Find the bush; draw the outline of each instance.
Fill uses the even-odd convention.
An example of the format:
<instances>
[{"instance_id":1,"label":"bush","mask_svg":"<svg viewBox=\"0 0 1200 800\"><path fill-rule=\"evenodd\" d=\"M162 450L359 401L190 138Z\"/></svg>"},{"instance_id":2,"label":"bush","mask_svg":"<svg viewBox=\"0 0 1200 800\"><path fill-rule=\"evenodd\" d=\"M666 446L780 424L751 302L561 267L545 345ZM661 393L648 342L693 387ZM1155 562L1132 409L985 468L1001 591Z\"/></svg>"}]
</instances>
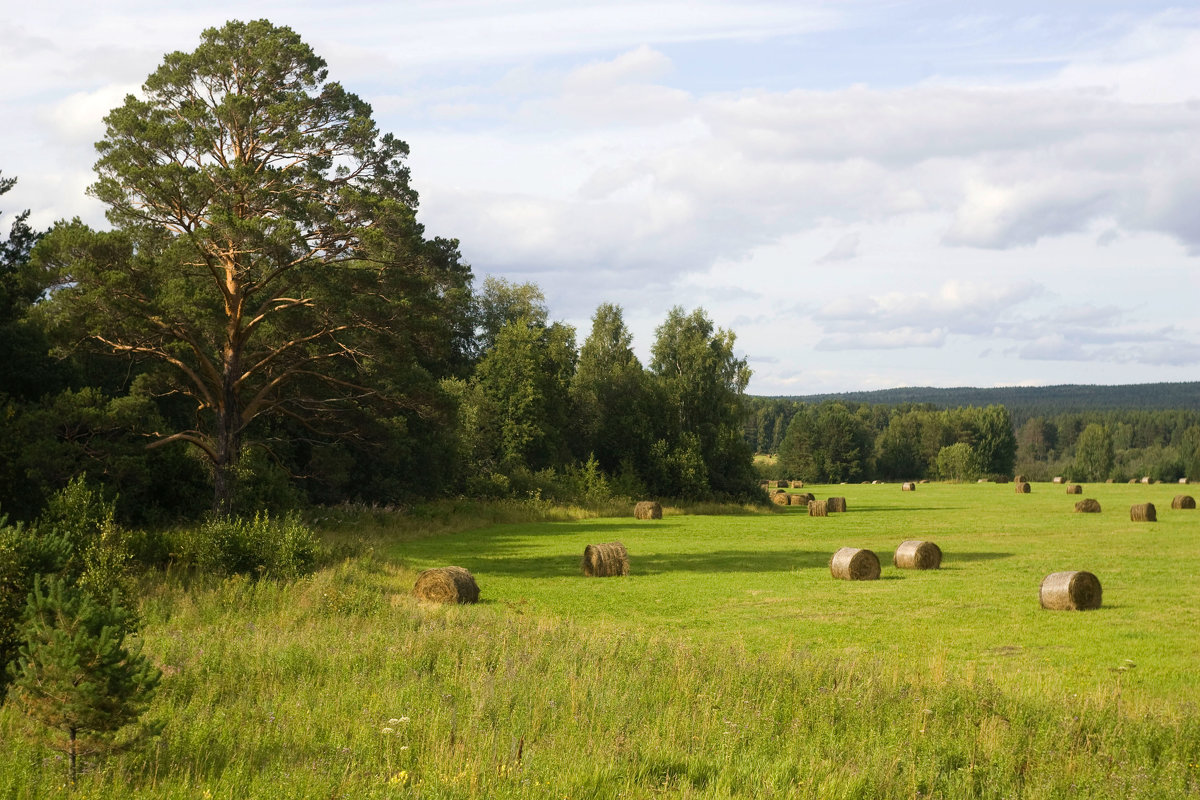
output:
<instances>
[{"instance_id":1,"label":"bush","mask_svg":"<svg viewBox=\"0 0 1200 800\"><path fill-rule=\"evenodd\" d=\"M178 530L174 536L172 553L180 563L206 573L262 575L284 578L292 578L311 571L317 560L318 547L313 531L303 523L296 511L275 519L263 511L252 518L222 517L211 519L199 526Z\"/></svg>"}]
</instances>

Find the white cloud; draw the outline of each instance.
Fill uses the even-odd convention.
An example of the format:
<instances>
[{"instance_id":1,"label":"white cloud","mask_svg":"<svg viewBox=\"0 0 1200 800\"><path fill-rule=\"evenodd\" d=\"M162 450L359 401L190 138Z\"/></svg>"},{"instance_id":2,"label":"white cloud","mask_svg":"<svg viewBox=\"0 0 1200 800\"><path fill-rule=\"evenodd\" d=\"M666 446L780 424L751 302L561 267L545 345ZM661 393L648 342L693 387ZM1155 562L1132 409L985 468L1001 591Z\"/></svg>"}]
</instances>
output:
<instances>
[{"instance_id":1,"label":"white cloud","mask_svg":"<svg viewBox=\"0 0 1200 800\"><path fill-rule=\"evenodd\" d=\"M856 258L861 236L856 232L851 232L842 235L831 249L817 260L816 264L825 264L851 260Z\"/></svg>"}]
</instances>

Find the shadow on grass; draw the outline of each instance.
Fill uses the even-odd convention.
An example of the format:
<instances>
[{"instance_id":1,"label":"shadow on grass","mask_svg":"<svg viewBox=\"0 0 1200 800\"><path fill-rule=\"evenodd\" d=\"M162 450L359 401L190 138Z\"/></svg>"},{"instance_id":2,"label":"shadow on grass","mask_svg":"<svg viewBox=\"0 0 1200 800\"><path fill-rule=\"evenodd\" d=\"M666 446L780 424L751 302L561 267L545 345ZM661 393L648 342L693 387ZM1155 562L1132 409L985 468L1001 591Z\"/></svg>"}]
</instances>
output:
<instances>
[{"instance_id":1,"label":"shadow on grass","mask_svg":"<svg viewBox=\"0 0 1200 800\"><path fill-rule=\"evenodd\" d=\"M944 559L948 561L966 561L971 562L996 560L1013 557L1014 553L982 552L969 552L951 551L945 555Z\"/></svg>"},{"instance_id":2,"label":"shadow on grass","mask_svg":"<svg viewBox=\"0 0 1200 800\"><path fill-rule=\"evenodd\" d=\"M961 510L966 507L958 506L939 506L933 507L911 506L896 506L890 505L870 506L866 505L862 506L855 505L850 507L846 513L896 512L913 512L954 511Z\"/></svg>"},{"instance_id":3,"label":"shadow on grass","mask_svg":"<svg viewBox=\"0 0 1200 800\"><path fill-rule=\"evenodd\" d=\"M639 555L636 551L630 554L632 576L641 577L683 572L708 573L756 573L781 572L818 567L827 569L832 552L822 551L780 551L769 553L745 550L726 550L701 553ZM580 575L581 554L577 555L548 554L541 556L501 556L478 554L460 559L462 566L481 573L511 577L563 577Z\"/></svg>"}]
</instances>

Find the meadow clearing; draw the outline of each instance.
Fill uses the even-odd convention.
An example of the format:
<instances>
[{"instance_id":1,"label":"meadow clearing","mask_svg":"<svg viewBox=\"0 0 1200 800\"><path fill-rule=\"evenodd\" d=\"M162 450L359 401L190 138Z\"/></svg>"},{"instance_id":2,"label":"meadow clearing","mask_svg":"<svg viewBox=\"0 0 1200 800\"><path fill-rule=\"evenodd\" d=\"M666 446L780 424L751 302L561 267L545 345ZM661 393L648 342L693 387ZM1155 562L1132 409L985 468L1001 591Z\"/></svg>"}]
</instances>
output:
<instances>
[{"instance_id":1,"label":"meadow clearing","mask_svg":"<svg viewBox=\"0 0 1200 800\"><path fill-rule=\"evenodd\" d=\"M622 797L1198 797L1200 781L1200 511L1171 510L1171 498L1196 486L1093 484L1076 497L1059 485L1038 482L1027 496L1007 484L924 484L907 493L897 484L805 487L819 497L845 496L848 513L812 519L801 506L668 514L652 522L552 508L536 501L490 517L461 504L425 507L403 515L381 512L335 513L320 524L330 544L345 555L308 578L291 583L165 575L147 577L141 609L145 650L165 673L148 718L164 727L157 740L92 765L75 797L611 798ZM0 798L33 798L68 794L58 757L21 736L12 710L0 709ZM408 593L419 570L449 563L472 570L483 594L478 606L420 605ZM1091 570L1103 583L1104 605L1093 612L1051 612L1038 607L1039 581L1059 570ZM628 578L583 578L579 561L586 544L624 542L632 564ZM880 581L850 582L831 579L829 559L843 545L871 548L884 564ZM945 554L940 571L901 571L891 565L892 552L904 539L934 540ZM1158 523L1131 523L1129 507L1149 500L1157 506ZM1072 513L1081 496L1100 500L1101 514Z\"/></svg>"}]
</instances>

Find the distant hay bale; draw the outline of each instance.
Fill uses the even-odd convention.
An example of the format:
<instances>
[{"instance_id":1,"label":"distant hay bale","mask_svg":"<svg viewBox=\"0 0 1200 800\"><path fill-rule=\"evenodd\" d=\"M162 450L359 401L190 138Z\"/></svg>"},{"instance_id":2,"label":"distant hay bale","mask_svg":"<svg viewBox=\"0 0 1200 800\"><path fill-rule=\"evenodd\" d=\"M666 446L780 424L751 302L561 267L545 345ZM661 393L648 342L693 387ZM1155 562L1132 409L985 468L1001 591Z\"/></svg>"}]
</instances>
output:
<instances>
[{"instance_id":1,"label":"distant hay bale","mask_svg":"<svg viewBox=\"0 0 1200 800\"><path fill-rule=\"evenodd\" d=\"M1052 478L1052 483L1055 484L1062 484L1064 481L1063 477L1059 476L1055 476L1057 477Z\"/></svg>"},{"instance_id":2,"label":"distant hay bale","mask_svg":"<svg viewBox=\"0 0 1200 800\"><path fill-rule=\"evenodd\" d=\"M1101 513L1101 508L1100 504L1097 500L1089 498L1076 502L1074 511L1080 513Z\"/></svg>"},{"instance_id":3,"label":"distant hay bale","mask_svg":"<svg viewBox=\"0 0 1200 800\"><path fill-rule=\"evenodd\" d=\"M813 498L811 494L803 493L787 494L787 505L803 506L807 506L807 503Z\"/></svg>"},{"instance_id":4,"label":"distant hay bale","mask_svg":"<svg viewBox=\"0 0 1200 800\"><path fill-rule=\"evenodd\" d=\"M1191 495L1176 495L1172 502L1172 509L1180 510L1187 509L1196 509L1196 501Z\"/></svg>"},{"instance_id":5,"label":"distant hay bale","mask_svg":"<svg viewBox=\"0 0 1200 800\"><path fill-rule=\"evenodd\" d=\"M771 495L772 502L778 505L785 506L790 504L789 495L782 490Z\"/></svg>"},{"instance_id":6,"label":"distant hay bale","mask_svg":"<svg viewBox=\"0 0 1200 800\"><path fill-rule=\"evenodd\" d=\"M1028 482L1028 478L1024 475L1018 475L1013 478L1016 483Z\"/></svg>"},{"instance_id":7,"label":"distant hay bale","mask_svg":"<svg viewBox=\"0 0 1200 800\"><path fill-rule=\"evenodd\" d=\"M912 482L906 482L902 484L902 491L910 492L916 491L916 484Z\"/></svg>"},{"instance_id":8,"label":"distant hay bale","mask_svg":"<svg viewBox=\"0 0 1200 800\"><path fill-rule=\"evenodd\" d=\"M1131 479L1127 482L1130 484L1137 484L1139 480L1135 479Z\"/></svg>"},{"instance_id":9,"label":"distant hay bale","mask_svg":"<svg viewBox=\"0 0 1200 800\"><path fill-rule=\"evenodd\" d=\"M882 482L879 480L874 480L870 482L873 485L880 485Z\"/></svg>"},{"instance_id":10,"label":"distant hay bale","mask_svg":"<svg viewBox=\"0 0 1200 800\"><path fill-rule=\"evenodd\" d=\"M1076 484L1072 484L1067 486L1066 493L1071 494L1082 494L1083 486Z\"/></svg>"},{"instance_id":11,"label":"distant hay bale","mask_svg":"<svg viewBox=\"0 0 1200 800\"><path fill-rule=\"evenodd\" d=\"M639 501L635 506L634 512L635 518L640 520L651 519L662 519L662 508L661 504L655 501Z\"/></svg>"},{"instance_id":12,"label":"distant hay bale","mask_svg":"<svg viewBox=\"0 0 1200 800\"><path fill-rule=\"evenodd\" d=\"M1141 483L1147 485L1151 483L1152 482L1150 477L1148 476L1143 476L1140 480Z\"/></svg>"},{"instance_id":13,"label":"distant hay bale","mask_svg":"<svg viewBox=\"0 0 1200 800\"><path fill-rule=\"evenodd\" d=\"M939 569L942 558L942 553L939 547L933 542L917 540L909 540L902 543L896 550L894 554L893 563L897 568L912 569Z\"/></svg>"},{"instance_id":14,"label":"distant hay bale","mask_svg":"<svg viewBox=\"0 0 1200 800\"><path fill-rule=\"evenodd\" d=\"M875 553L870 550L850 547L843 547L832 556L830 564L831 573L834 578L845 580L874 580L879 578L881 573L880 563Z\"/></svg>"},{"instance_id":15,"label":"distant hay bale","mask_svg":"<svg viewBox=\"0 0 1200 800\"><path fill-rule=\"evenodd\" d=\"M808 502L809 517L824 517L828 516L828 512L827 501L823 500L812 500Z\"/></svg>"},{"instance_id":16,"label":"distant hay bale","mask_svg":"<svg viewBox=\"0 0 1200 800\"><path fill-rule=\"evenodd\" d=\"M801 480L791 480L791 488L803 488L805 483Z\"/></svg>"},{"instance_id":17,"label":"distant hay bale","mask_svg":"<svg viewBox=\"0 0 1200 800\"><path fill-rule=\"evenodd\" d=\"M789 488L790 484L788 480L779 480L778 483L778 487L783 489Z\"/></svg>"},{"instance_id":18,"label":"distant hay bale","mask_svg":"<svg viewBox=\"0 0 1200 800\"><path fill-rule=\"evenodd\" d=\"M1015 492L1019 494L1026 494L1031 493L1031 487L1029 483L1025 481L1018 481L1014 484L1015 488Z\"/></svg>"},{"instance_id":19,"label":"distant hay bale","mask_svg":"<svg viewBox=\"0 0 1200 800\"><path fill-rule=\"evenodd\" d=\"M984 478L981 478L977 479L977 484L979 484L988 483L988 479Z\"/></svg>"},{"instance_id":20,"label":"distant hay bale","mask_svg":"<svg viewBox=\"0 0 1200 800\"><path fill-rule=\"evenodd\" d=\"M831 497L826 500L827 506L827 511L830 513L846 513L846 501L844 497Z\"/></svg>"},{"instance_id":21,"label":"distant hay bale","mask_svg":"<svg viewBox=\"0 0 1200 800\"><path fill-rule=\"evenodd\" d=\"M1131 506L1130 513L1131 521L1156 522L1156 511L1155 506L1151 503L1144 503Z\"/></svg>"},{"instance_id":22,"label":"distant hay bale","mask_svg":"<svg viewBox=\"0 0 1200 800\"><path fill-rule=\"evenodd\" d=\"M1065 571L1051 574L1044 578L1040 586L1039 596L1042 607L1049 610L1084 610L1101 608L1102 590L1099 580L1094 574L1084 571Z\"/></svg>"},{"instance_id":23,"label":"distant hay bale","mask_svg":"<svg viewBox=\"0 0 1200 800\"><path fill-rule=\"evenodd\" d=\"M464 568L456 566L427 569L419 574L412 591L413 595L419 599L439 603L476 603L480 595L479 587L471 573Z\"/></svg>"},{"instance_id":24,"label":"distant hay bale","mask_svg":"<svg viewBox=\"0 0 1200 800\"><path fill-rule=\"evenodd\" d=\"M630 568L628 552L623 544L619 542L586 545L581 565L582 573L588 577L601 577L628 576Z\"/></svg>"},{"instance_id":25,"label":"distant hay bale","mask_svg":"<svg viewBox=\"0 0 1200 800\"><path fill-rule=\"evenodd\" d=\"M1189 478L1185 477L1178 479L1178 484L1182 485L1186 485L1189 484Z\"/></svg>"},{"instance_id":26,"label":"distant hay bale","mask_svg":"<svg viewBox=\"0 0 1200 800\"><path fill-rule=\"evenodd\" d=\"M1113 478L1109 478L1104 482L1107 484L1112 484L1115 482Z\"/></svg>"}]
</instances>

